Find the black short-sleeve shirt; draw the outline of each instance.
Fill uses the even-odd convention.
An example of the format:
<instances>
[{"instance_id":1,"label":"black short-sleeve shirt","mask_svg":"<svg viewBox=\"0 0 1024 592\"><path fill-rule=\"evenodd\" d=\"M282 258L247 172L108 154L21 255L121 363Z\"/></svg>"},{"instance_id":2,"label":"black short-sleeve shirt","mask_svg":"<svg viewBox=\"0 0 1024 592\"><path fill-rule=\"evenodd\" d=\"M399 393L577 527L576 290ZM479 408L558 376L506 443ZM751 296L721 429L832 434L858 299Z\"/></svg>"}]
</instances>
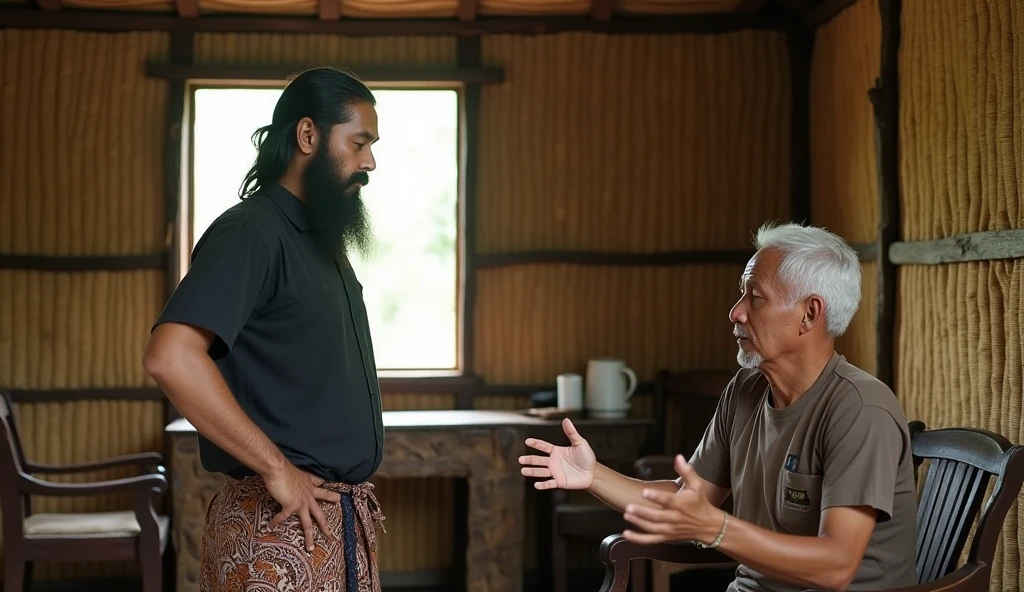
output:
<instances>
[{"instance_id":1,"label":"black short-sleeve shirt","mask_svg":"<svg viewBox=\"0 0 1024 592\"><path fill-rule=\"evenodd\" d=\"M241 407L294 464L333 482L360 483L370 478L382 462L384 435L379 387L362 288L350 266L333 262L315 242L305 204L280 185L273 185L227 210L212 223L193 251L190 269L171 296L156 323L177 322L205 328L216 335L209 352ZM200 456L206 470L241 476L252 472L200 434Z\"/></svg>"}]
</instances>

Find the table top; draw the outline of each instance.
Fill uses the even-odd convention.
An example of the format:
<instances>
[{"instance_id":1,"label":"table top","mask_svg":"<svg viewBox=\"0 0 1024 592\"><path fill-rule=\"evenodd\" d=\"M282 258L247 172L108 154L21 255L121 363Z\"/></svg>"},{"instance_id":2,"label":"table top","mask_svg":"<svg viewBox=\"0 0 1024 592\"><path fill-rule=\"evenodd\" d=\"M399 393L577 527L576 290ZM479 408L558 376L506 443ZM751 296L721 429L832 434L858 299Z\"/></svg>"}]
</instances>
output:
<instances>
[{"instance_id":1,"label":"table top","mask_svg":"<svg viewBox=\"0 0 1024 592\"><path fill-rule=\"evenodd\" d=\"M562 419L545 419L526 415L520 411L480 410L432 410L428 411L383 411L383 424L387 430L415 430L514 427L550 427L559 425ZM596 419L588 418L572 418L574 425L582 427L587 426L653 426L653 418ZM167 425L165 431L172 434L196 433L194 426L184 418L180 418Z\"/></svg>"}]
</instances>

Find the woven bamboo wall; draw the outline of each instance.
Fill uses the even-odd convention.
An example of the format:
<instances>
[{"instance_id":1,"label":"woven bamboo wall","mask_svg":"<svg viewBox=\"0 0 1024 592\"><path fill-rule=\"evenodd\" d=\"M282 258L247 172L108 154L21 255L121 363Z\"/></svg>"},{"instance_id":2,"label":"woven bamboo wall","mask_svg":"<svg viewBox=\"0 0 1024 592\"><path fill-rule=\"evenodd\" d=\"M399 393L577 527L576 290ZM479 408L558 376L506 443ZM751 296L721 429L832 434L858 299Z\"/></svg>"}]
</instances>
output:
<instances>
[{"instance_id":1,"label":"woven bamboo wall","mask_svg":"<svg viewBox=\"0 0 1024 592\"><path fill-rule=\"evenodd\" d=\"M837 233L851 243L875 242L878 216L878 184L873 114L867 94L879 72L881 35L878 0L860 0L817 30L812 58L811 81L811 155L812 221ZM863 263L862 301L847 333L837 341L837 349L854 364L869 372L875 372L876 329L874 324L877 295L877 263Z\"/></svg>"},{"instance_id":2,"label":"woven bamboo wall","mask_svg":"<svg viewBox=\"0 0 1024 592\"><path fill-rule=\"evenodd\" d=\"M905 240L934 239L963 232L1024 227L1021 193L1024 188L1024 47L1024 7L1016 0L904 0L900 79L902 233ZM909 418L923 420L931 427L963 425L995 430L1017 443L1024 442L1024 424L1021 417L1024 329L1021 322L1020 294L1024 286L1024 264L1020 260L906 267L900 270L897 389ZM994 565L992 590L1018 590L1024 582L1022 574L1024 507L1019 503L1010 509Z\"/></svg>"},{"instance_id":3,"label":"woven bamboo wall","mask_svg":"<svg viewBox=\"0 0 1024 592\"><path fill-rule=\"evenodd\" d=\"M717 36L641 37L582 35L489 38L484 41L485 62L506 67L508 81L485 89L482 96L478 242L484 252L541 248L637 250L747 248L751 231L766 219L785 218L788 212L789 81L784 38L768 32ZM2 104L5 134L0 142L0 247L4 252L131 254L157 251L163 243L163 129L167 106L167 85L141 76L145 61L168 58L167 35L90 35L73 33L4 31L2 85L16 100ZM495 383L550 382L559 371L580 370L590 356L623 356L648 381L659 367L730 366L735 363L727 318L741 265L703 265L638 269L539 265L482 271L478 279L476 357L481 375ZM149 328L164 299L162 273L52 274L0 272L0 327L13 341L0 341L0 383L25 387L151 385L139 363ZM65 462L162 448L162 409L158 403L97 403L19 405L30 457ZM454 64L455 43L449 39L201 34L195 40L197 63L392 65ZM453 564L451 480L379 481L378 494L389 516L389 535L381 538L381 570L394 571L444 568ZM387 395L385 409L452 408L452 396ZM42 568L40 576L96 575L134 569L130 566ZM478 407L522 408L522 398L479 398ZM527 565L535 565L532 546L535 523L527 524ZM650 397L637 397L634 414L650 414ZM595 562L594 547L589 544L574 564ZM56 120L38 115L36 102L60 114Z\"/></svg>"}]
</instances>

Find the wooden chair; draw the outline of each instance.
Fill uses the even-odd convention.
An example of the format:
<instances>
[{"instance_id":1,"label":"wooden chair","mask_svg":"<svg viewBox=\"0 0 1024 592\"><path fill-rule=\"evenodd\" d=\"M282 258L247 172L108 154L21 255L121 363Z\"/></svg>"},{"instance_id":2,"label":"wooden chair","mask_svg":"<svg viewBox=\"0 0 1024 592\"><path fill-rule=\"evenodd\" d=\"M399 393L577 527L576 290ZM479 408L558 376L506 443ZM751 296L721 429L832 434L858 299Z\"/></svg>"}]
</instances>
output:
<instances>
[{"instance_id":1,"label":"wooden chair","mask_svg":"<svg viewBox=\"0 0 1024 592\"><path fill-rule=\"evenodd\" d=\"M676 373L663 370L657 374L654 386L654 407L655 427L645 451L645 455L634 464L634 476L646 479L671 479L676 477L673 466L673 454L680 453L689 456L699 443L713 415L720 396L733 376L732 372L709 370L695 370ZM554 592L566 592L568 575L568 539L573 538L589 538L597 541L613 533L620 532L630 526L619 513L603 505L569 503L566 491L552 490L550 497L551 508L550 527L550 568ZM667 442L668 426L665 419L672 402L679 402L680 413L672 415L681 421L680 438L675 442ZM638 570L634 577L634 590L646 590L646 573Z\"/></svg>"},{"instance_id":2,"label":"wooden chair","mask_svg":"<svg viewBox=\"0 0 1024 592\"><path fill-rule=\"evenodd\" d=\"M927 431L923 422L910 422L915 469L928 459L930 463L918 509L917 566L918 584L889 592L988 592L995 548L1006 513L1019 494L1024 478L1024 446L1012 445L1006 438L985 430L965 428L951 428ZM694 565L733 562L731 558L713 550L702 550L687 542L652 545L636 545L618 534L607 537L601 544L600 555L607 572L600 592L625 592L628 581L630 559L645 558ZM957 570L957 565L992 475L998 478L982 513L966 563Z\"/></svg>"},{"instance_id":3,"label":"wooden chair","mask_svg":"<svg viewBox=\"0 0 1024 592\"><path fill-rule=\"evenodd\" d=\"M0 391L0 483L5 563L4 591L21 592L31 579L31 566L33 561L77 561L138 560L141 565L144 592L160 592L162 585L162 557L167 542L169 519L156 514L152 497L164 493L168 485L161 455L157 453L143 453L76 465L45 465L26 461L17 429L14 406L9 392ZM121 492L134 492L134 510L115 512L33 514L31 510L31 496L91 496ZM154 467L158 473L98 482L75 484L56 483L34 478L32 474L63 474L87 472L125 466Z\"/></svg>"}]
</instances>

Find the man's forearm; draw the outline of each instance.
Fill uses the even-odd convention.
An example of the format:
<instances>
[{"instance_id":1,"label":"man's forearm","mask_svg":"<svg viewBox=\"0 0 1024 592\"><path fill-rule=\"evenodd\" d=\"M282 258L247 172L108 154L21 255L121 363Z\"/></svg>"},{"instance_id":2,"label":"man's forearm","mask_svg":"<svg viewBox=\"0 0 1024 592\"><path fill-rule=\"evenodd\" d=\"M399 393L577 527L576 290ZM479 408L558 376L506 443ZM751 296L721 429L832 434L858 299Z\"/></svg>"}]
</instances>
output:
<instances>
[{"instance_id":1,"label":"man's forearm","mask_svg":"<svg viewBox=\"0 0 1024 592\"><path fill-rule=\"evenodd\" d=\"M852 565L847 553L834 540L827 536L811 537L776 533L730 516L726 532L718 549L740 562L766 575L782 581L825 590L840 590L845 588L852 579L859 561ZM709 531L705 543L711 543L718 533L717 529L713 534ZM724 513L717 510L716 515L724 519Z\"/></svg>"},{"instance_id":2,"label":"man's forearm","mask_svg":"<svg viewBox=\"0 0 1024 592\"><path fill-rule=\"evenodd\" d=\"M598 463L595 468L594 483L589 489L590 493L618 511L623 512L626 505L632 503L644 505L650 505L643 497L642 491L647 488L659 489L673 493L677 492L679 488L676 482L671 480L657 481L644 481L631 478L618 473Z\"/></svg>"},{"instance_id":3,"label":"man's forearm","mask_svg":"<svg viewBox=\"0 0 1024 592\"><path fill-rule=\"evenodd\" d=\"M167 356L158 362L147 365L147 369L177 409L191 422L198 432L238 460L261 475L268 475L282 467L287 461L282 453L245 413L238 404L213 361L205 353L180 352Z\"/></svg>"}]
</instances>

